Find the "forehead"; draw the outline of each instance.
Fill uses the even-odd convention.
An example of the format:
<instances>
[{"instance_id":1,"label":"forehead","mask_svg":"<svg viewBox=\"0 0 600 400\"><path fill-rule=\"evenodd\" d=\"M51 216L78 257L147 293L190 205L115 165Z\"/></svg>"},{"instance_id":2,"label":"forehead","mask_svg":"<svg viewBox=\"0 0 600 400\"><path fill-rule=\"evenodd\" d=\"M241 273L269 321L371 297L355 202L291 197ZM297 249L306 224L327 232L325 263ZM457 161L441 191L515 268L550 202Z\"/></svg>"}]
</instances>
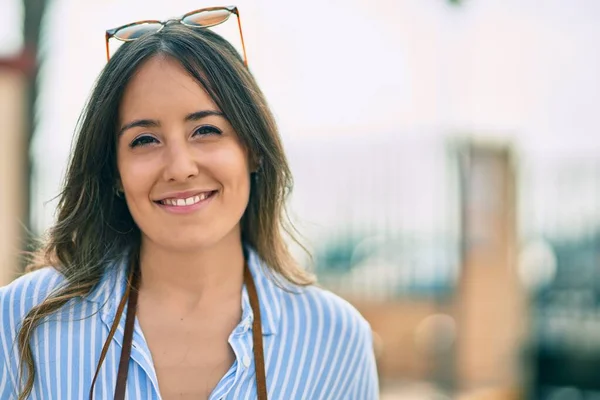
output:
<instances>
[{"instance_id":1,"label":"forehead","mask_svg":"<svg viewBox=\"0 0 600 400\"><path fill-rule=\"evenodd\" d=\"M158 117L159 115L178 116L182 117L196 111L210 109L219 110L212 99L198 81L191 76L177 61L171 58L162 56L155 56L141 65L126 86L119 109L119 113L121 122L133 118L139 118Z\"/></svg>"}]
</instances>

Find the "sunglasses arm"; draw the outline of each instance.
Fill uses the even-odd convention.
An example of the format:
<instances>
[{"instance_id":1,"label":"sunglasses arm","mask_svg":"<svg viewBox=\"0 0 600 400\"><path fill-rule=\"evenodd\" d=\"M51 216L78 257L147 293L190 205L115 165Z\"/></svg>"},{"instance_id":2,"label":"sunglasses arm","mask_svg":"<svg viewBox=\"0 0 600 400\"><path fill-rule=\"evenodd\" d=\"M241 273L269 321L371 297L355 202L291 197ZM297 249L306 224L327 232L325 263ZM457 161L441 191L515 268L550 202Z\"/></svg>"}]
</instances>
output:
<instances>
[{"instance_id":1,"label":"sunglasses arm","mask_svg":"<svg viewBox=\"0 0 600 400\"><path fill-rule=\"evenodd\" d=\"M110 36L108 32L106 32L105 35L106 53L107 61L110 59L109 52L109 42Z\"/></svg>"},{"instance_id":2,"label":"sunglasses arm","mask_svg":"<svg viewBox=\"0 0 600 400\"><path fill-rule=\"evenodd\" d=\"M244 59L244 63L247 68L248 66L248 62L247 58L246 51L243 34L242 31L241 23L241 19L239 13L240 12L236 10L238 24L240 35L243 53Z\"/></svg>"}]
</instances>

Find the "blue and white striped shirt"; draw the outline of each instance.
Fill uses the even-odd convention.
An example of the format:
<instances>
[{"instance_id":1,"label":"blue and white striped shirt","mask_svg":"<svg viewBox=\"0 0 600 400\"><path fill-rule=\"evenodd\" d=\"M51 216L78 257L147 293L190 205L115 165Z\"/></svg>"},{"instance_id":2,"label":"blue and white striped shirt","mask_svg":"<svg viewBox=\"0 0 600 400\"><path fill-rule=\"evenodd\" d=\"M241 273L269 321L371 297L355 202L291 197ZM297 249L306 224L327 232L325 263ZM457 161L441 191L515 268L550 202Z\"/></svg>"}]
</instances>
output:
<instances>
[{"instance_id":1,"label":"blue and white striped shirt","mask_svg":"<svg viewBox=\"0 0 600 400\"><path fill-rule=\"evenodd\" d=\"M268 391L269 399L325 399L373 400L378 398L378 384L370 326L349 303L326 291L315 287L299 289L300 294L290 293L280 288L266 275L256 253L251 251L248 264L255 281L260 301ZM31 339L36 373L31 399L87 399L103 344L107 337L126 286L125 264L117 264L109 269L99 284L87 297L72 300L37 328ZM0 400L15 399L18 374L18 347L15 340L20 323L25 314L54 290L65 279L54 269L49 267L25 275L7 286L0 288ZM256 399L251 325L253 316L245 286L242 295L242 319L228 339L235 354L234 363L212 392L209 399ZM126 399L160 399L158 381L150 352L140 327L136 319L127 385ZM125 321L124 312L93 391L95 399L113 399Z\"/></svg>"}]
</instances>

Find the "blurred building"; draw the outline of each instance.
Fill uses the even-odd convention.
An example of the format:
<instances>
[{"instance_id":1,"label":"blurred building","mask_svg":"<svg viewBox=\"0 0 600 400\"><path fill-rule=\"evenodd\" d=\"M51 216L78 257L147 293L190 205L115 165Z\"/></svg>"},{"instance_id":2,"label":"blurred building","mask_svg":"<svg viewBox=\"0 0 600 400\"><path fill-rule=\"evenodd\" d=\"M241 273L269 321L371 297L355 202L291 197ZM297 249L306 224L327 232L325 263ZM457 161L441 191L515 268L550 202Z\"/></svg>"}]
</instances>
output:
<instances>
[{"instance_id":1,"label":"blurred building","mask_svg":"<svg viewBox=\"0 0 600 400\"><path fill-rule=\"evenodd\" d=\"M24 54L16 57L0 59L0 204L0 286L8 283L16 276L19 270L19 255L22 249L22 228L19 217L23 212L22 186L27 180L23 175L26 153L24 138L26 103L25 96L27 73L31 65L28 58Z\"/></svg>"},{"instance_id":2,"label":"blurred building","mask_svg":"<svg viewBox=\"0 0 600 400\"><path fill-rule=\"evenodd\" d=\"M326 147L321 143L310 149L297 142L291 147L291 161L312 166L312 172L297 177L301 193L313 194L309 197L294 198L294 207L301 210L302 220L318 221L308 229L315 248L315 265L322 284L351 301L369 321L375 333L379 372L383 387L398 382L433 382L447 394L474 393L484 389L501 399L521 398L528 383L523 356L526 344L527 311L525 293L516 269L518 249L516 178L514 155L506 145L422 140L404 143L395 136L384 138L370 138L369 144L330 140ZM311 157L330 161L326 164L311 163ZM332 197L317 196L321 192L333 193Z\"/></svg>"},{"instance_id":3,"label":"blurred building","mask_svg":"<svg viewBox=\"0 0 600 400\"><path fill-rule=\"evenodd\" d=\"M408 143L391 136L373 139L367 144L330 139L325 143L291 143L290 159L304 168L296 168L299 194L293 201L293 208L300 217L302 231L311 233L316 269L322 284L351 301L369 321L374 330L382 388L418 382L432 384L426 395L421 386L416 396L390 398L435 398L432 389L452 398L531 399L559 399L600 398L600 222L598 214L600 160L579 157L544 160L524 158L509 146L477 142L465 142L446 147L447 143L423 140Z\"/></svg>"},{"instance_id":4,"label":"blurred building","mask_svg":"<svg viewBox=\"0 0 600 400\"><path fill-rule=\"evenodd\" d=\"M518 248L516 177L514 154L506 147L470 145L463 150L461 159L462 203L462 257L460 278L454 308L458 326L456 349L456 377L457 389L465 393L481 391L495 392L498 399L524 398L526 387L529 383L523 358L527 341L526 330L528 319L525 289L519 279L517 264Z\"/></svg>"}]
</instances>

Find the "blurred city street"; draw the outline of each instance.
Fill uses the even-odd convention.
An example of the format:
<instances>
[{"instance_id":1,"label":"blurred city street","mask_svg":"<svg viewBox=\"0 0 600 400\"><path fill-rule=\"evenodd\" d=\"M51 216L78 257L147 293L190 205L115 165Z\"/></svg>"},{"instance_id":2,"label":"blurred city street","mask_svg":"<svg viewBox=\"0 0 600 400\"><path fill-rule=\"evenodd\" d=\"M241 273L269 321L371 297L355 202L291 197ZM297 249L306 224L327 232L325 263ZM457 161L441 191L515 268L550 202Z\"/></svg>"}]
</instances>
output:
<instances>
[{"instance_id":1,"label":"blurred city street","mask_svg":"<svg viewBox=\"0 0 600 400\"><path fill-rule=\"evenodd\" d=\"M600 89L600 0L462 0L370 0L279 2L272 0L239 0L249 64L276 117L295 183L289 202L290 215L312 257L290 244L301 263L314 270L321 285L346 299L360 311L373 328L382 400L600 400ZM25 31L26 1L0 0L0 209L0 286L10 283L23 269L23 253L54 224L57 201L79 115L95 80L106 63L105 29L135 20L152 19L210 5L207 1L105 1L46 0L37 43L30 44ZM237 25L230 21L214 29L239 48Z\"/></svg>"}]
</instances>

